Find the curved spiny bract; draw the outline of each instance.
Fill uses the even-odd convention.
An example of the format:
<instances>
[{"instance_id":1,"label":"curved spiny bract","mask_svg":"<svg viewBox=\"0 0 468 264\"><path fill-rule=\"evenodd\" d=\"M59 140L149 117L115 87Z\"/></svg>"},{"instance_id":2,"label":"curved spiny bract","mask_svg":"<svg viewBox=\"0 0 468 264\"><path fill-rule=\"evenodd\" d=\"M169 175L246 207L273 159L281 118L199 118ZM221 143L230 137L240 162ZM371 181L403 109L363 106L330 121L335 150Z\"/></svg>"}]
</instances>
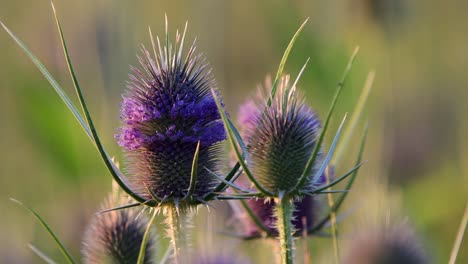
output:
<instances>
[{"instance_id":1,"label":"curved spiny bract","mask_svg":"<svg viewBox=\"0 0 468 264\"><path fill-rule=\"evenodd\" d=\"M220 142L226 138L226 133L211 91L216 88L215 82L206 64L200 55L194 55L195 45L191 46L185 58L183 58L183 42L185 34L181 37L177 35L175 46L168 43L161 49L158 38L158 48L154 59L144 47L142 56L138 58L143 70L134 68L127 87L128 91L123 97L121 108L122 127L116 137L119 144L125 151L127 159L127 170L132 187L143 197L160 201L164 204L187 206L199 204L205 195L211 193L216 186L217 181L208 171L218 171L220 160ZM199 143L199 152L195 186L189 194L193 159Z\"/></svg>"},{"instance_id":2,"label":"curved spiny bract","mask_svg":"<svg viewBox=\"0 0 468 264\"><path fill-rule=\"evenodd\" d=\"M144 234L148 224L148 217L144 214L140 215L140 210L135 208L131 208L95 214L88 225L83 241L83 261L88 264L117 263L125 264L126 263L136 263L137 261ZM153 263L155 256L155 249L156 243L155 234L151 231L150 236L145 248L146 253L144 263ZM116 199L110 196L102 206L102 209L108 209L125 203L127 199Z\"/></svg>"},{"instance_id":3,"label":"curved spiny bract","mask_svg":"<svg viewBox=\"0 0 468 264\"><path fill-rule=\"evenodd\" d=\"M299 194L301 190L305 190L315 185L313 181L313 175L317 172L322 162L315 163L311 174L305 184L296 188L306 165L312 153L317 141L320 126L320 122L314 111L298 98L294 87L289 87L289 76L283 76L278 86L278 94L273 98L271 107L265 108L265 104L259 103L261 99L247 102L244 106L246 110L242 110L239 119L242 125L241 132L244 137L251 160L250 167L253 175L262 186L276 197L284 194L293 197ZM318 162L322 155L320 151ZM266 87L267 92L272 88Z\"/></svg>"}]
</instances>

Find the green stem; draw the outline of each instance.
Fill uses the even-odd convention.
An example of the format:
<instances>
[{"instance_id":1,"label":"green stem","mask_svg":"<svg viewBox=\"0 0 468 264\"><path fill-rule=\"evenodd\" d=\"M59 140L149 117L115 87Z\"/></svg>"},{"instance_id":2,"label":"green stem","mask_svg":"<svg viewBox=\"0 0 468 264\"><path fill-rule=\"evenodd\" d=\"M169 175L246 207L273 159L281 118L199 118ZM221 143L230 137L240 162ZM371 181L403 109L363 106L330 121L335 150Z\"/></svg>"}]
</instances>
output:
<instances>
[{"instance_id":1,"label":"green stem","mask_svg":"<svg viewBox=\"0 0 468 264\"><path fill-rule=\"evenodd\" d=\"M281 264L293 264L293 249L294 245L293 240L293 234L292 219L294 208L293 200L289 198L284 198L280 199L276 199L276 207L277 227L279 235L280 240L281 256Z\"/></svg>"},{"instance_id":2,"label":"green stem","mask_svg":"<svg viewBox=\"0 0 468 264\"><path fill-rule=\"evenodd\" d=\"M152 226L153 226L155 219L157 215L157 210L154 210L153 214L148 224L144 234L140 248L139 255L137 260L137 264L143 264L145 260L145 256L147 248L147 244L150 236Z\"/></svg>"},{"instance_id":3,"label":"green stem","mask_svg":"<svg viewBox=\"0 0 468 264\"><path fill-rule=\"evenodd\" d=\"M171 207L165 211L167 225L168 225L167 231L168 235L171 240L171 243L173 255L173 263L176 264L188 263L189 247L190 240L189 229L190 228L189 223L191 217L187 210L179 208Z\"/></svg>"}]
</instances>

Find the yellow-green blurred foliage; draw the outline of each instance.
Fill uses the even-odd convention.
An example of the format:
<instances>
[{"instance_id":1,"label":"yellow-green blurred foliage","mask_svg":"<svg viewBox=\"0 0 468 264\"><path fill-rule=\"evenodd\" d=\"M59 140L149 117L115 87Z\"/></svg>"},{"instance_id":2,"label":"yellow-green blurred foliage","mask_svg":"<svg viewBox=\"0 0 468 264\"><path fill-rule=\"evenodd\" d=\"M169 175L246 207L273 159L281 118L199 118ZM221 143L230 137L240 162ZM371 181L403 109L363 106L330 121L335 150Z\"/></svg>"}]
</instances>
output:
<instances>
[{"instance_id":1,"label":"yellow-green blurred foliage","mask_svg":"<svg viewBox=\"0 0 468 264\"><path fill-rule=\"evenodd\" d=\"M72 1L55 0L55 4L62 23L72 59L100 135L109 152L121 159L122 155L113 138L118 124L120 94L124 91L130 65L136 65L141 42L149 47L148 25L158 36L163 34L165 12L168 17L171 36L189 20L189 39L197 37L198 51L202 51L211 65L229 111L235 116L238 104L269 74L274 74L285 47L298 26L309 16L310 20L292 52L285 70L295 76L307 58L312 58L299 84L320 117L324 118L334 90L354 46L360 45L360 54L333 121L333 130L345 112L351 112L369 71L376 69L376 80L365 115L371 125L365 157L368 162L362 170L344 210L355 208L354 214L340 228L341 234L352 228L355 222L366 221L367 209L386 213L388 204L396 204L400 215L409 218L424 241L436 263L447 262L468 195L468 131L467 106L468 62L467 1L410 0L284 1L277 0L197 1L130 1L92 0ZM27 247L28 242L36 245L56 259L60 259L59 253L43 229L24 211L7 200L13 196L38 210L77 257L79 253L81 236L87 221L110 190L110 177L91 143L77 123L40 73L4 31L0 29L0 144L1 148L0 183L0 263L40 263ZM70 95L74 95L68 75L50 5L47 1L23 0L12 1L0 0L0 19L20 37L45 64ZM205 221L206 214L200 213L200 225L196 229L198 234L215 246L217 238L245 250L252 244L266 248L262 241L252 241L246 244L216 235L223 225L215 220ZM310 241L312 259L320 259L331 252L331 240L313 237ZM356 144L351 144L348 154L336 171L343 172L352 165ZM459 263L468 263L468 245L465 240L459 256ZM261 256L247 250L242 255L261 261ZM397 197L399 202L377 202ZM211 209L212 214L221 215L223 210ZM271 260L270 251L262 258ZM354 143L360 138L356 132Z\"/></svg>"}]
</instances>

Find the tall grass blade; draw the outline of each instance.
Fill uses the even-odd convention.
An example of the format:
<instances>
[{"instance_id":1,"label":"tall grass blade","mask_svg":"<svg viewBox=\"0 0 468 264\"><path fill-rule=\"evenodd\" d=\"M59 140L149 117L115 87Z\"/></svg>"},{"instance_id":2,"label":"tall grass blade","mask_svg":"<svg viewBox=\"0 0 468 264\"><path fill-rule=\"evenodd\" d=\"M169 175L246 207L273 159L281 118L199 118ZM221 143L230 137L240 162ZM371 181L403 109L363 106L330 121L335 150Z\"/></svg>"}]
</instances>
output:
<instances>
[{"instance_id":1,"label":"tall grass blade","mask_svg":"<svg viewBox=\"0 0 468 264\"><path fill-rule=\"evenodd\" d=\"M465 211L458 231L457 234L451 254L449 262L449 264L455 264L463 239L466 228L468 221L468 203L465 208Z\"/></svg>"},{"instance_id":2,"label":"tall grass blade","mask_svg":"<svg viewBox=\"0 0 468 264\"><path fill-rule=\"evenodd\" d=\"M321 132L314 149L313 153L307 163L301 178L297 183L296 187L303 186L305 182L310 174L317 157L319 151L323 141L330 121L336 105L338 99L341 93L348 75L351 69L357 54L359 50L359 47L356 47L345 69L343 76L341 80L338 84L338 86L333 99L331 105Z\"/></svg>"},{"instance_id":3,"label":"tall grass blade","mask_svg":"<svg viewBox=\"0 0 468 264\"><path fill-rule=\"evenodd\" d=\"M301 32L305 26L309 19L308 17L301 25L294 35L293 36L288 45L284 53L279 65L272 87L271 91L270 96L267 101L267 108L271 106L272 100L275 96L278 86L280 80L283 73L284 67L294 44Z\"/></svg>"},{"instance_id":4,"label":"tall grass blade","mask_svg":"<svg viewBox=\"0 0 468 264\"><path fill-rule=\"evenodd\" d=\"M37 248L31 244L29 244L29 248L40 258L45 262L49 264L56 264L56 262L49 257L44 253Z\"/></svg>"},{"instance_id":5,"label":"tall grass blade","mask_svg":"<svg viewBox=\"0 0 468 264\"><path fill-rule=\"evenodd\" d=\"M130 185L125 177L115 165L107 153L102 145L98 135L91 117L83 95L73 67L71 61L61 25L55 8L52 2L51 4L59 33L60 38L67 64L76 93L78 97L87 122L89 126L93 140L106 166L115 180L123 190L127 193L133 198L139 202L145 202L145 199L132 191L129 187Z\"/></svg>"},{"instance_id":6,"label":"tall grass blade","mask_svg":"<svg viewBox=\"0 0 468 264\"><path fill-rule=\"evenodd\" d=\"M338 145L336 151L336 155L332 159L331 164L337 165L339 164L348 145L354 133L361 116L369 95L372 89L375 77L375 71L370 71L366 79L364 87L361 93L350 119L349 124L343 133L343 138Z\"/></svg>"},{"instance_id":7,"label":"tall grass blade","mask_svg":"<svg viewBox=\"0 0 468 264\"><path fill-rule=\"evenodd\" d=\"M41 62L29 49L14 33L1 22L0 23L5 30L12 38L17 44L26 54L35 65L49 82L56 92L60 97L69 109L85 131L89 138L94 141L90 130L83 118L79 112L75 107L69 98L54 78L46 68Z\"/></svg>"},{"instance_id":8,"label":"tall grass blade","mask_svg":"<svg viewBox=\"0 0 468 264\"><path fill-rule=\"evenodd\" d=\"M148 242L149 237L151 232L151 229L154 223L158 210L154 209L153 214L146 228L141 244L139 254L137 261L137 264L143 264L145 259L146 250L146 246Z\"/></svg>"},{"instance_id":9,"label":"tall grass blade","mask_svg":"<svg viewBox=\"0 0 468 264\"><path fill-rule=\"evenodd\" d=\"M29 207L25 205L21 202L15 199L11 198L10 199L12 202L16 203L31 213L36 219L44 228L47 232L52 238L58 247L60 251L67 261L67 263L73 264L76 263L58 238L52 230L39 214L36 211Z\"/></svg>"}]
</instances>

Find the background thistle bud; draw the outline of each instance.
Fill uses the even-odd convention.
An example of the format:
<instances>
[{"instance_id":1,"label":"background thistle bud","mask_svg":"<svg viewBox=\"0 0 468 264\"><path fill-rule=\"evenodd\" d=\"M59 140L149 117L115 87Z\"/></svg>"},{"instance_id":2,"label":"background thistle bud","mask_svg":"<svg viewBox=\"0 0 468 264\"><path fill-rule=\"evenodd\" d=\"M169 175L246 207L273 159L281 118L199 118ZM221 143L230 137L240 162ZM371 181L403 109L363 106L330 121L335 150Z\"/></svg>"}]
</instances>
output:
<instances>
[{"instance_id":1,"label":"background thistle bud","mask_svg":"<svg viewBox=\"0 0 468 264\"><path fill-rule=\"evenodd\" d=\"M144 234L148 224L148 217L144 214L139 214L141 211L131 208L99 213L95 214L88 225L83 241L83 247L82 251L83 255L84 263L90 264L115 263L136 263L137 261ZM151 263L155 256L154 248L156 243L154 234L150 234L150 237L146 245L146 251L144 263ZM127 199L117 198L112 194L100 207L104 210L124 204Z\"/></svg>"},{"instance_id":2,"label":"background thistle bud","mask_svg":"<svg viewBox=\"0 0 468 264\"><path fill-rule=\"evenodd\" d=\"M366 227L362 232L357 234L351 238L347 245L344 258L342 263L349 264L385 264L398 263L421 264L430 263L429 259L424 251L413 230L406 224L400 224L393 226L385 226L370 228Z\"/></svg>"},{"instance_id":3,"label":"background thistle bud","mask_svg":"<svg viewBox=\"0 0 468 264\"><path fill-rule=\"evenodd\" d=\"M272 102L271 106L265 110L264 98L269 98L260 94L255 100L250 100L242 106L239 118L242 127L241 132L245 139L251 161L250 165L253 175L266 190L271 193L288 192L293 191L301 176L315 146L320 126L320 122L317 116L310 108L297 98L295 87L289 87L289 76L283 76L278 86L278 92ZM313 169L306 185L313 185L312 177L319 169ZM271 88L271 81L267 81L265 90L269 92ZM319 166L320 161L315 163L315 168Z\"/></svg>"},{"instance_id":4,"label":"background thistle bud","mask_svg":"<svg viewBox=\"0 0 468 264\"><path fill-rule=\"evenodd\" d=\"M191 46L185 58L183 58L183 43L185 36L185 30L184 35L176 37L176 43L174 47L169 43L162 49L152 58L147 50L143 48L143 56L139 58L143 71L134 68L128 86L128 91L123 97L121 108L121 114L122 126L116 138L120 146L125 150L127 159L127 170L134 188L140 195L149 199L156 197L161 200L177 203L185 198L190 198L188 203L197 203L202 200L204 195L212 191L216 183L213 177L206 168L212 171L217 171L220 158L220 142L226 138L226 134L210 89L215 89L215 82L210 72L205 70L207 66L200 56L194 56L195 46ZM195 188L192 197L186 197L190 184L192 163L198 142L200 144Z\"/></svg>"}]
</instances>

